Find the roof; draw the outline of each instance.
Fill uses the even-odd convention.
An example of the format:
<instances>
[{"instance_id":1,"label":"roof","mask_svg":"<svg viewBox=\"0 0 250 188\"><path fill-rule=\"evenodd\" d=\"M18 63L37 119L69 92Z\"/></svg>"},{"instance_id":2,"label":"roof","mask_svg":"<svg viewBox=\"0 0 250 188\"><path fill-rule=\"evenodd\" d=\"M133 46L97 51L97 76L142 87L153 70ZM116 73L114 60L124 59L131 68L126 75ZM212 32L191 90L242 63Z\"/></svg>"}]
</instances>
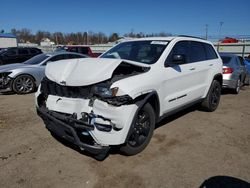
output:
<instances>
[{"instance_id":1,"label":"roof","mask_svg":"<svg viewBox=\"0 0 250 188\"><path fill-rule=\"evenodd\" d=\"M0 33L0 38L15 38L17 37L13 34L7 33Z\"/></svg>"},{"instance_id":2,"label":"roof","mask_svg":"<svg viewBox=\"0 0 250 188\"><path fill-rule=\"evenodd\" d=\"M61 51L56 51L52 52L49 52L44 54L51 56L62 54L72 54L79 55L83 56L88 57L87 55L73 52Z\"/></svg>"},{"instance_id":3,"label":"roof","mask_svg":"<svg viewBox=\"0 0 250 188\"><path fill-rule=\"evenodd\" d=\"M138 41L151 40L166 41L170 41L174 39L183 39L188 40L201 41L205 42L210 43L210 42L204 39L196 37L183 35L181 35L179 36L162 37L153 37L139 38L135 38L127 40L124 40L124 42L129 41Z\"/></svg>"}]
</instances>

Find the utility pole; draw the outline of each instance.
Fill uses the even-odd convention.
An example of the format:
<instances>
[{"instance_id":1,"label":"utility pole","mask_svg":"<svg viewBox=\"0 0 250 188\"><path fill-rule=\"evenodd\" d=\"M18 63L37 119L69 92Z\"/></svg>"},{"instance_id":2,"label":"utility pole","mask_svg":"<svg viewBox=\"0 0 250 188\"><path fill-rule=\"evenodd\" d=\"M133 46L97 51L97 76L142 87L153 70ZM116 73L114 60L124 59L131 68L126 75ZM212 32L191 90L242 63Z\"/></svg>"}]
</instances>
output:
<instances>
[{"instance_id":1,"label":"utility pole","mask_svg":"<svg viewBox=\"0 0 250 188\"><path fill-rule=\"evenodd\" d=\"M225 23L221 21L220 23L219 32L219 38L221 38L221 33L222 25Z\"/></svg>"},{"instance_id":2,"label":"utility pole","mask_svg":"<svg viewBox=\"0 0 250 188\"><path fill-rule=\"evenodd\" d=\"M207 37L205 37L207 41L208 37L208 24L205 25L205 29L206 35L205 36Z\"/></svg>"},{"instance_id":3,"label":"utility pole","mask_svg":"<svg viewBox=\"0 0 250 188\"><path fill-rule=\"evenodd\" d=\"M220 24L219 29L219 37L218 41L217 50L219 53L219 47L220 43L221 33L222 25L225 23L221 21L219 24Z\"/></svg>"}]
</instances>

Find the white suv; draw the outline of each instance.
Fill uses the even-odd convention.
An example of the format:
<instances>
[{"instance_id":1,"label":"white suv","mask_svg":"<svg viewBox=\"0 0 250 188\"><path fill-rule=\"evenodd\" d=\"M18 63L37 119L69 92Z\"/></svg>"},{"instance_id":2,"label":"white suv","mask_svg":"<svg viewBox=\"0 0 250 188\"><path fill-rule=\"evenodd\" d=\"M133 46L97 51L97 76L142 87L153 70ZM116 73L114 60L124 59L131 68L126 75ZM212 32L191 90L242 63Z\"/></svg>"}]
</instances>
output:
<instances>
[{"instance_id":1,"label":"white suv","mask_svg":"<svg viewBox=\"0 0 250 188\"><path fill-rule=\"evenodd\" d=\"M219 104L222 84L222 63L221 59L211 43L198 38L184 36L178 37L144 38L120 43L106 52L98 58L90 58L66 60L59 61L48 64L46 68L46 76L43 80L36 94L37 111L39 116L43 119L48 130L54 134L65 139L100 158L105 156L111 146L118 145L123 154L134 155L142 151L148 144L152 136L156 123L166 116L196 103L201 103L204 109L208 111L214 111Z\"/></svg>"}]
</instances>

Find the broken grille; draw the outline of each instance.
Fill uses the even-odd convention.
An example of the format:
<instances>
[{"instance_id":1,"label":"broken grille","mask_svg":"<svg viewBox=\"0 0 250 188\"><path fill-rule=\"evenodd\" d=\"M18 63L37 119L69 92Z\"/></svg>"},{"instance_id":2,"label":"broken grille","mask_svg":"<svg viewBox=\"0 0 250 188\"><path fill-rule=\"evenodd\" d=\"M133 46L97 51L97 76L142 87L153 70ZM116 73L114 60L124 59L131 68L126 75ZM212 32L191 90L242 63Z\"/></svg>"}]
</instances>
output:
<instances>
[{"instance_id":1,"label":"broken grille","mask_svg":"<svg viewBox=\"0 0 250 188\"><path fill-rule=\"evenodd\" d=\"M52 95L64 97L73 98L89 98L92 96L91 91L91 86L63 86L52 81L46 77L42 80L41 85L41 92L45 94L46 95Z\"/></svg>"}]
</instances>

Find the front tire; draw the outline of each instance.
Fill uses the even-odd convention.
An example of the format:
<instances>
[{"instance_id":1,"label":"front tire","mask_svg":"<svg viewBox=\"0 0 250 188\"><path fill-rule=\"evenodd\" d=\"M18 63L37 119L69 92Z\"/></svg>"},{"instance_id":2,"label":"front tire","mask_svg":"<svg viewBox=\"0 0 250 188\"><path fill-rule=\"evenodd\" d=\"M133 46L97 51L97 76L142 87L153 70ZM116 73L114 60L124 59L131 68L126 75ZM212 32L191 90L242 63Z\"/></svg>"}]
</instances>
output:
<instances>
[{"instance_id":1,"label":"front tire","mask_svg":"<svg viewBox=\"0 0 250 188\"><path fill-rule=\"evenodd\" d=\"M202 103L202 107L203 107L205 111L211 112L216 110L218 106L220 101L221 91L221 85L217 80L213 80L212 84L211 85L208 93L205 99Z\"/></svg>"},{"instance_id":2,"label":"front tire","mask_svg":"<svg viewBox=\"0 0 250 188\"><path fill-rule=\"evenodd\" d=\"M155 127L155 115L154 111L152 107L149 103L146 103L139 111L135 118L136 118L133 125L131 134L130 134L126 144L125 145L121 146L120 150L123 154L131 156L136 154L139 153L144 150L150 141Z\"/></svg>"},{"instance_id":3,"label":"front tire","mask_svg":"<svg viewBox=\"0 0 250 188\"><path fill-rule=\"evenodd\" d=\"M35 82L33 78L29 75L21 75L17 77L16 77L13 82L12 85L13 91L18 94L27 94L33 92L35 89Z\"/></svg>"}]
</instances>

